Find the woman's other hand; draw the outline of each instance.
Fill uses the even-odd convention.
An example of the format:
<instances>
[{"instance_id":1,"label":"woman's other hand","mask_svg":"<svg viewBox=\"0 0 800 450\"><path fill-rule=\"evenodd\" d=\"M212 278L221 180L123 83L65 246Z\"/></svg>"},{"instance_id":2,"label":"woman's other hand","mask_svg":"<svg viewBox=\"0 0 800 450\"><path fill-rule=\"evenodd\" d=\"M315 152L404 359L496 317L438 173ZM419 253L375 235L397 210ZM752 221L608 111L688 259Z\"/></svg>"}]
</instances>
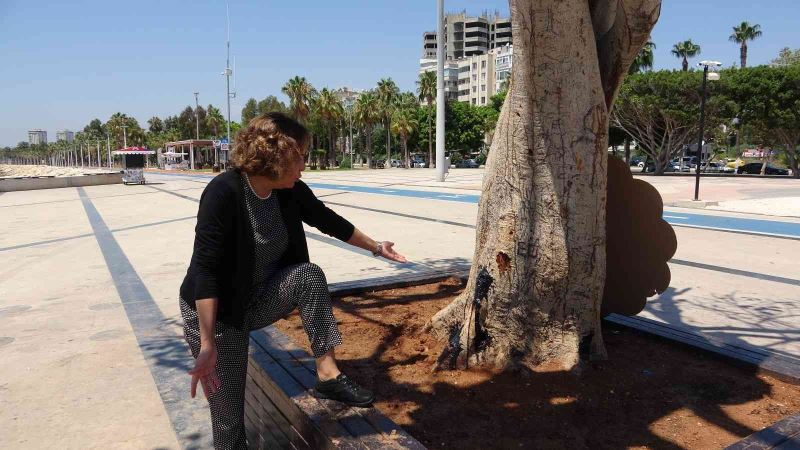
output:
<instances>
[{"instance_id":1,"label":"woman's other hand","mask_svg":"<svg viewBox=\"0 0 800 450\"><path fill-rule=\"evenodd\" d=\"M379 255L387 259L402 263L407 262L407 259L402 255L398 253L393 249L394 243L389 241L383 241L381 247L381 251Z\"/></svg>"},{"instance_id":2,"label":"woman's other hand","mask_svg":"<svg viewBox=\"0 0 800 450\"><path fill-rule=\"evenodd\" d=\"M220 390L221 383L216 370L217 354L217 350L215 345L202 347L195 361L195 367L188 373L192 376L191 387L191 397L195 398L198 381L200 382L204 391L206 398Z\"/></svg>"}]
</instances>

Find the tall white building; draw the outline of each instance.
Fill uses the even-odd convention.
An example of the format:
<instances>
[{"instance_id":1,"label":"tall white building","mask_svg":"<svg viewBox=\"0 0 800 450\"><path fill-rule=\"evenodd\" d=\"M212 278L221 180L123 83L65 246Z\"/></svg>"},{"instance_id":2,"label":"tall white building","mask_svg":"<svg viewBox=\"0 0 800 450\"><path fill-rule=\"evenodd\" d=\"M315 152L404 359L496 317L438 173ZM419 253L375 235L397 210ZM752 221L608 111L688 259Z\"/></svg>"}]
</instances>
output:
<instances>
[{"instance_id":1,"label":"tall white building","mask_svg":"<svg viewBox=\"0 0 800 450\"><path fill-rule=\"evenodd\" d=\"M495 92L501 91L503 87L503 83L506 81L510 82L511 71L513 63L513 45L509 44L495 49Z\"/></svg>"},{"instance_id":2,"label":"tall white building","mask_svg":"<svg viewBox=\"0 0 800 450\"><path fill-rule=\"evenodd\" d=\"M64 129L66 130L63 130L57 131L57 141L64 141L68 143L72 143L74 139L74 132Z\"/></svg>"},{"instance_id":3,"label":"tall white building","mask_svg":"<svg viewBox=\"0 0 800 450\"><path fill-rule=\"evenodd\" d=\"M454 101L458 100L458 63L453 61L445 61L444 68L444 76L445 98L446 101ZM425 72L435 72L437 68L437 61L434 55L433 59L426 58L420 59L419 75Z\"/></svg>"},{"instance_id":4,"label":"tall white building","mask_svg":"<svg viewBox=\"0 0 800 450\"><path fill-rule=\"evenodd\" d=\"M444 24L445 36L445 57L448 61L476 55L485 54L495 48L512 44L511 22L509 18L500 17L499 13L490 14L484 13L479 16L467 16L465 11L459 13L446 15ZM436 59L437 40L437 31L423 32L423 44L422 59Z\"/></svg>"},{"instance_id":5,"label":"tall white building","mask_svg":"<svg viewBox=\"0 0 800 450\"><path fill-rule=\"evenodd\" d=\"M30 145L34 145L45 144L47 143L47 134L46 130L38 129L28 130L28 141Z\"/></svg>"},{"instance_id":6,"label":"tall white building","mask_svg":"<svg viewBox=\"0 0 800 450\"><path fill-rule=\"evenodd\" d=\"M485 13L480 16L469 17L464 12L457 14L449 14L445 16L445 74L444 79L446 101L459 101L481 106L490 104L490 98L503 88L503 82L510 76L512 64L513 52L511 25L510 19L500 17L498 13L491 15ZM419 62L419 73L436 70L437 32L423 32L423 55Z\"/></svg>"},{"instance_id":7,"label":"tall white building","mask_svg":"<svg viewBox=\"0 0 800 450\"><path fill-rule=\"evenodd\" d=\"M462 58L457 60L458 66L458 101L469 103L473 105L482 106L489 104L491 96L495 94L495 57L493 49L489 53Z\"/></svg>"}]
</instances>

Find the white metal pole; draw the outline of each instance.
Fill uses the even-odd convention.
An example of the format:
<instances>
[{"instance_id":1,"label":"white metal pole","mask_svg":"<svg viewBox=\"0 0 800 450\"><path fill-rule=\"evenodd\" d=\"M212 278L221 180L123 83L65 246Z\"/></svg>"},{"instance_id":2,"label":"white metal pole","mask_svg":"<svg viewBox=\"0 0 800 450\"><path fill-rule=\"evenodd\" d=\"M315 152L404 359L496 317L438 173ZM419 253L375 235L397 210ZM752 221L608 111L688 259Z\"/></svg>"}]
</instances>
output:
<instances>
[{"instance_id":1,"label":"white metal pole","mask_svg":"<svg viewBox=\"0 0 800 450\"><path fill-rule=\"evenodd\" d=\"M230 86L230 77L232 72L230 66L230 27L229 8L229 4L226 2L226 31L227 35L226 48L226 68L224 73L226 76L226 89L227 111L226 136L228 149L224 163L226 167L229 160L229 156L232 149L233 142L231 134L231 124L230 101L231 97Z\"/></svg>"},{"instance_id":2,"label":"white metal pole","mask_svg":"<svg viewBox=\"0 0 800 450\"><path fill-rule=\"evenodd\" d=\"M101 157L99 144L99 140L96 140L96 145L97 163L97 167L100 168L102 166L101 161Z\"/></svg>"},{"instance_id":3,"label":"white metal pole","mask_svg":"<svg viewBox=\"0 0 800 450\"><path fill-rule=\"evenodd\" d=\"M112 161L110 149L110 136L111 135L107 134L107 159L108 167L111 168L112 166Z\"/></svg>"},{"instance_id":4,"label":"white metal pole","mask_svg":"<svg viewBox=\"0 0 800 450\"><path fill-rule=\"evenodd\" d=\"M438 9L437 20L437 93L436 116L436 180L440 182L444 182L445 166L445 114L444 61L445 57L444 48L444 0L437 0Z\"/></svg>"},{"instance_id":5,"label":"white metal pole","mask_svg":"<svg viewBox=\"0 0 800 450\"><path fill-rule=\"evenodd\" d=\"M199 116L198 111L199 113L199 105L198 98L199 92L194 92L196 103L195 115L196 117L196 139L199 140Z\"/></svg>"}]
</instances>

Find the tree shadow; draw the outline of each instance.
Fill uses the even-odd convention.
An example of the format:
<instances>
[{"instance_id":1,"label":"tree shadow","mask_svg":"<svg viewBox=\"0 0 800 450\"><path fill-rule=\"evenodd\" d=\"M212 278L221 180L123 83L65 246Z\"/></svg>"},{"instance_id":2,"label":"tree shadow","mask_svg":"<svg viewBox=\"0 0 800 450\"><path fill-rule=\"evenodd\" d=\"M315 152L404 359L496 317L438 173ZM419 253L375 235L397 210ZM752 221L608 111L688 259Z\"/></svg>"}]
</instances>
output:
<instances>
[{"instance_id":1,"label":"tree shadow","mask_svg":"<svg viewBox=\"0 0 800 450\"><path fill-rule=\"evenodd\" d=\"M770 386L757 377L757 367L737 365L714 355L611 324L605 324L603 330L609 357L605 362L584 364L578 372L545 367L541 370L508 372L472 368L465 371L445 371L432 374L431 368L442 345L424 332L421 325L436 311L448 303L463 287L460 281L452 280L426 288L344 297L334 303L346 344L337 349L342 369L350 376L378 393L378 407L425 445L434 448L624 448L640 446L670 449L681 448L680 443L664 436L663 429L671 430L670 421L689 411L707 423L736 436L745 436L756 430L732 418L723 408L759 399L771 392ZM293 315L282 328L302 347L308 347L297 315ZM668 317L680 316L679 307L665 301L660 312ZM702 428L677 430L678 433L703 433Z\"/></svg>"},{"instance_id":2,"label":"tree shadow","mask_svg":"<svg viewBox=\"0 0 800 450\"><path fill-rule=\"evenodd\" d=\"M711 294L710 298L689 297L692 288L677 289L670 287L664 293L648 302L645 312L658 320L691 333L710 342L721 342L734 347L749 350L754 355L760 355L760 363L775 355L796 360L800 365L800 359L797 354L785 349L788 345L800 345L800 331L795 324L800 314L787 312L796 310L796 301L788 299L767 299L750 295L739 294L735 291L724 294ZM695 314L710 322L713 315L718 315L720 319L716 325L704 325L688 323L686 310L695 310ZM758 339L758 344L753 343L752 339Z\"/></svg>"}]
</instances>

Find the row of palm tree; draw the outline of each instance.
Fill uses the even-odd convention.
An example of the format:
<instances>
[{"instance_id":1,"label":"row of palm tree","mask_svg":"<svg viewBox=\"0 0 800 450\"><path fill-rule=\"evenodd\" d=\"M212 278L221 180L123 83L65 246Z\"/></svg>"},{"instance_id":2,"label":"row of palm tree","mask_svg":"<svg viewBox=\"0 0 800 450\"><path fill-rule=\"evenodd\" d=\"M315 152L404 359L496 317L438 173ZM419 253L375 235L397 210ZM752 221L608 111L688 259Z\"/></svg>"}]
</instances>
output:
<instances>
[{"instance_id":1,"label":"row of palm tree","mask_svg":"<svg viewBox=\"0 0 800 450\"><path fill-rule=\"evenodd\" d=\"M315 132L315 140L319 143L325 142L325 156L321 162L323 167L334 164L336 159L336 144L346 128L348 118L352 118L364 142L364 153L368 167L372 166L373 132L376 126L382 126L386 134L386 148L391 149L393 135L400 139L401 155L407 168L410 164L410 155L408 149L408 139L418 130L417 111L420 101L425 101L430 109L436 94L436 73L422 74L418 83L418 95L408 92L402 92L391 78L381 79L374 89L361 93L347 110L337 92L326 87L317 91L304 77L296 76L286 82L281 91L290 99L289 110L294 117ZM385 164L391 164L391 156L388 150ZM432 146L429 144L429 160L432 160Z\"/></svg>"},{"instance_id":2,"label":"row of palm tree","mask_svg":"<svg viewBox=\"0 0 800 450\"><path fill-rule=\"evenodd\" d=\"M740 45L740 67L745 68L747 64L748 41L752 41L762 36L762 32L759 24L751 24L744 20L741 24L733 27L733 33L729 36L729 40ZM690 59L701 54L701 47L690 39L684 41L676 43L671 50L671 54L680 59L682 64L682 71L688 71ZM634 73L647 69L652 69L654 60L653 55L653 51L656 47L653 42L648 41L638 54L630 68L630 73Z\"/></svg>"}]
</instances>

